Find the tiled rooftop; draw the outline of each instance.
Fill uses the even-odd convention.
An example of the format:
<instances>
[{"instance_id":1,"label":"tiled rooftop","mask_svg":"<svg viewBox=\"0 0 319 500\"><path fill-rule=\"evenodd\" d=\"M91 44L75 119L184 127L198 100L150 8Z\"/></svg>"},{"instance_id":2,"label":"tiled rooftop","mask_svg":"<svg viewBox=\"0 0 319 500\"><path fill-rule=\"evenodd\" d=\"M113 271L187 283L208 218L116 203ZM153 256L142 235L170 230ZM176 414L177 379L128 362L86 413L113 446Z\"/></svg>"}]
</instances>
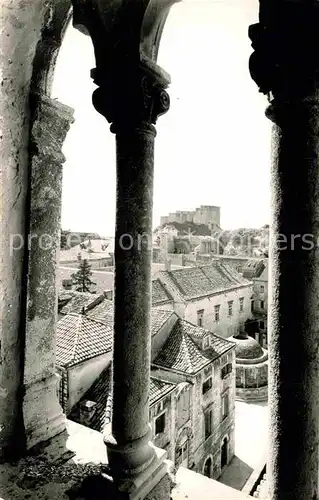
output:
<instances>
[{"instance_id":1,"label":"tiled rooftop","mask_svg":"<svg viewBox=\"0 0 319 500\"><path fill-rule=\"evenodd\" d=\"M97 284L92 286L91 290L97 294L101 294L107 290L113 290L114 286L114 273L109 271L96 270L92 270L91 280ZM165 289L165 287L160 283L158 279L154 279L152 282L152 305L159 305L167 303L172 302L173 299ZM58 285L59 289L62 288L62 281L65 279L70 279L72 273L77 273L77 268L68 268L63 266L58 269Z\"/></svg>"},{"instance_id":2,"label":"tiled rooftop","mask_svg":"<svg viewBox=\"0 0 319 500\"><path fill-rule=\"evenodd\" d=\"M105 299L94 307L87 311L86 316L91 319L101 322L113 329L114 302L110 300Z\"/></svg>"},{"instance_id":3,"label":"tiled rooftop","mask_svg":"<svg viewBox=\"0 0 319 500\"><path fill-rule=\"evenodd\" d=\"M84 395L78 403L73 408L68 418L72 420L79 421L79 412L81 403L87 400L95 402L96 406L89 423L88 426L93 429L102 432L109 423L110 425L112 414L112 395L111 372L111 364L106 369L105 368L88 391ZM171 392L175 388L175 384L161 381L151 377L150 382L150 406L163 397Z\"/></svg>"},{"instance_id":4,"label":"tiled rooftop","mask_svg":"<svg viewBox=\"0 0 319 500\"><path fill-rule=\"evenodd\" d=\"M189 299L208 295L225 290L242 286L247 286L251 283L244 278L232 267L216 261L208 265L197 267L186 268L172 271L161 271L160 275L170 278L170 285L178 291L184 298Z\"/></svg>"},{"instance_id":5,"label":"tiled rooftop","mask_svg":"<svg viewBox=\"0 0 319 500\"><path fill-rule=\"evenodd\" d=\"M210 356L199 348L189 335L184 327L183 321L179 319L173 327L169 336L160 352L153 362L154 365L160 366L188 374L194 374L210 363L212 360Z\"/></svg>"},{"instance_id":6,"label":"tiled rooftop","mask_svg":"<svg viewBox=\"0 0 319 500\"><path fill-rule=\"evenodd\" d=\"M210 349L205 349L205 352L209 352L211 358L215 359L223 354L233 347L235 348L236 344L216 335L205 329L194 325L184 320L180 320L181 326L184 332L194 338L198 338L203 339L207 335L209 335L211 344L210 345Z\"/></svg>"},{"instance_id":7,"label":"tiled rooftop","mask_svg":"<svg viewBox=\"0 0 319 500\"><path fill-rule=\"evenodd\" d=\"M73 291L74 290L67 291L61 290L59 293L59 312L62 314L67 314L74 313L81 314L84 307L85 310L91 306L96 302L101 301L105 298L96 294Z\"/></svg>"},{"instance_id":8,"label":"tiled rooftop","mask_svg":"<svg viewBox=\"0 0 319 500\"><path fill-rule=\"evenodd\" d=\"M114 252L114 244L112 239L91 239L91 243L89 247L89 239L83 242L87 247L86 249L82 249L79 244L67 250L60 250L60 262L76 262L78 259L78 254L81 254L82 259L88 259L86 260L108 258L110 253ZM90 249L92 251L87 251Z\"/></svg>"},{"instance_id":9,"label":"tiled rooftop","mask_svg":"<svg viewBox=\"0 0 319 500\"><path fill-rule=\"evenodd\" d=\"M165 288L158 279L156 279L152 281L152 304L154 305L158 305L171 302L173 301L172 297L169 294Z\"/></svg>"},{"instance_id":10,"label":"tiled rooftop","mask_svg":"<svg viewBox=\"0 0 319 500\"><path fill-rule=\"evenodd\" d=\"M108 352L112 349L113 333L113 329L102 323L93 320L81 314L68 314L59 320L57 324L56 345L56 360L57 366L62 367L70 366Z\"/></svg>"},{"instance_id":11,"label":"tiled rooftop","mask_svg":"<svg viewBox=\"0 0 319 500\"><path fill-rule=\"evenodd\" d=\"M113 301L105 300L88 311L85 315L93 320L98 321L103 323L113 329L113 321L114 323L113 314L114 314ZM174 311L168 310L164 310L157 308L151 308L151 333L153 337L164 324L174 313Z\"/></svg>"}]
</instances>

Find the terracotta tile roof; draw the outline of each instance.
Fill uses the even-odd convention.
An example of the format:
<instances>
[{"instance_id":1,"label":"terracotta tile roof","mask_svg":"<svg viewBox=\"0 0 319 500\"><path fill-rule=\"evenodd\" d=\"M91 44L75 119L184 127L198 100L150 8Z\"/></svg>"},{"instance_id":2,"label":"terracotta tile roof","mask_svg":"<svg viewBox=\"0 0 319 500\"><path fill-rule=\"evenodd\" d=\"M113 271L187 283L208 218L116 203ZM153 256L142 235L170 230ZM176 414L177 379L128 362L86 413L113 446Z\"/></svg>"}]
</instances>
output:
<instances>
[{"instance_id":1,"label":"terracotta tile roof","mask_svg":"<svg viewBox=\"0 0 319 500\"><path fill-rule=\"evenodd\" d=\"M194 374L208 364L221 356L230 349L236 346L233 343L219 337L199 327L193 325L183 320L179 319L175 324L167 340L159 354L154 361L153 364L190 374ZM209 333L211 340L211 347L202 351L191 337L200 338Z\"/></svg>"},{"instance_id":2,"label":"terracotta tile roof","mask_svg":"<svg viewBox=\"0 0 319 500\"><path fill-rule=\"evenodd\" d=\"M232 348L236 347L235 343L221 337L201 327L192 324L184 320L180 320L182 327L183 331L185 332L194 339L203 339L208 334L210 338L210 349L205 349L205 352L209 352L209 354L212 359L216 359Z\"/></svg>"},{"instance_id":3,"label":"terracotta tile roof","mask_svg":"<svg viewBox=\"0 0 319 500\"><path fill-rule=\"evenodd\" d=\"M165 381L166 382L151 377L150 380L150 406L151 406L156 402L161 399L168 394L175 388L177 384L172 383Z\"/></svg>"},{"instance_id":4,"label":"terracotta tile roof","mask_svg":"<svg viewBox=\"0 0 319 500\"><path fill-rule=\"evenodd\" d=\"M100 303L95 306L85 313L87 317L100 322L108 326L113 329L113 325L114 305L113 301L105 299Z\"/></svg>"},{"instance_id":5,"label":"terracotta tile roof","mask_svg":"<svg viewBox=\"0 0 319 500\"><path fill-rule=\"evenodd\" d=\"M61 318L57 323L56 346L56 360L57 366L62 367L70 366L108 352L112 349L113 335L113 329L99 322L93 320L81 314L70 314Z\"/></svg>"},{"instance_id":6,"label":"terracotta tile roof","mask_svg":"<svg viewBox=\"0 0 319 500\"><path fill-rule=\"evenodd\" d=\"M105 300L88 311L86 312L86 316L96 321L104 323L107 327L113 328L114 320L114 305L113 301ZM175 314L173 310L166 310L158 308L151 308L151 333L153 337L171 316Z\"/></svg>"},{"instance_id":7,"label":"terracotta tile roof","mask_svg":"<svg viewBox=\"0 0 319 500\"><path fill-rule=\"evenodd\" d=\"M174 301L170 295L162 284L158 279L156 279L152 281L152 304L155 305L167 303Z\"/></svg>"},{"instance_id":8,"label":"terracotta tile roof","mask_svg":"<svg viewBox=\"0 0 319 500\"><path fill-rule=\"evenodd\" d=\"M152 364L157 365L189 374L194 374L210 363L211 359L203 352L198 347L188 334L183 329L181 321L177 321L159 354Z\"/></svg>"},{"instance_id":9,"label":"terracotta tile roof","mask_svg":"<svg viewBox=\"0 0 319 500\"><path fill-rule=\"evenodd\" d=\"M233 268L220 262L214 262L210 264L198 267L193 267L170 271L161 271L160 275L164 276L169 279L172 287L183 296L186 300L198 297L206 296L211 294L242 286L248 286L251 282L244 278Z\"/></svg>"},{"instance_id":10,"label":"terracotta tile roof","mask_svg":"<svg viewBox=\"0 0 319 500\"><path fill-rule=\"evenodd\" d=\"M95 410L88 425L91 428L98 431L103 432L106 425L110 424L112 416L112 393L111 370L111 364L106 369L105 368L88 391L84 395L78 403L73 408L68 418L79 422L80 418L79 412L81 403L88 400L96 403ZM175 388L176 384L167 382L160 381L151 377L150 382L150 406L171 392Z\"/></svg>"},{"instance_id":11,"label":"terracotta tile roof","mask_svg":"<svg viewBox=\"0 0 319 500\"><path fill-rule=\"evenodd\" d=\"M108 258L110 253L114 252L114 244L113 239L91 239L91 247L88 246L90 240L85 240L83 243L87 245L87 249L82 249L79 244L69 249L63 250L61 248L59 259L60 262L77 262L78 258L78 254L81 254L82 259L88 259L86 260ZM103 251L102 245L105 249ZM90 247L90 251L88 251Z\"/></svg>"},{"instance_id":12,"label":"terracotta tile roof","mask_svg":"<svg viewBox=\"0 0 319 500\"><path fill-rule=\"evenodd\" d=\"M83 309L87 309L94 304L94 302L102 301L105 297L94 294L74 291L72 290L70 291L61 291L59 294L59 313L63 314L67 314L74 313L81 314Z\"/></svg>"},{"instance_id":13,"label":"terracotta tile roof","mask_svg":"<svg viewBox=\"0 0 319 500\"><path fill-rule=\"evenodd\" d=\"M154 336L163 326L171 316L175 315L175 311L156 309L158 308L152 308L151 311L151 335Z\"/></svg>"},{"instance_id":14,"label":"terracotta tile roof","mask_svg":"<svg viewBox=\"0 0 319 500\"><path fill-rule=\"evenodd\" d=\"M105 290L114 290L114 273L110 271L104 271L92 270L91 280L97 284L92 286L91 290L97 294L102 294ZM152 304L157 305L167 303L173 301L172 297L168 293L165 288L157 279L156 279L152 281ZM62 288L62 281L65 279L70 279L72 274L77 272L77 268L68 268L63 266L58 269L58 277L57 279L59 288Z\"/></svg>"}]
</instances>

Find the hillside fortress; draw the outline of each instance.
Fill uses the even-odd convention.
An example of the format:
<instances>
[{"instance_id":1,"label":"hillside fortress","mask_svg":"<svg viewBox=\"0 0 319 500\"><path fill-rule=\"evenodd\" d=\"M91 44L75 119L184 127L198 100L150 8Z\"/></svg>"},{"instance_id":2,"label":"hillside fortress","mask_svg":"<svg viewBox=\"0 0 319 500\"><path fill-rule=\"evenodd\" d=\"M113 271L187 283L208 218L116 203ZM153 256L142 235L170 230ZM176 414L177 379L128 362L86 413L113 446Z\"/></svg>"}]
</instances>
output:
<instances>
[{"instance_id":1,"label":"hillside fortress","mask_svg":"<svg viewBox=\"0 0 319 500\"><path fill-rule=\"evenodd\" d=\"M220 226L220 207L216 206L202 205L193 211L179 211L172 213L170 213L166 216L161 216L160 221L161 226L168 223L177 222L181 223L190 222L197 224L204 224L208 226L212 229L219 228Z\"/></svg>"}]
</instances>

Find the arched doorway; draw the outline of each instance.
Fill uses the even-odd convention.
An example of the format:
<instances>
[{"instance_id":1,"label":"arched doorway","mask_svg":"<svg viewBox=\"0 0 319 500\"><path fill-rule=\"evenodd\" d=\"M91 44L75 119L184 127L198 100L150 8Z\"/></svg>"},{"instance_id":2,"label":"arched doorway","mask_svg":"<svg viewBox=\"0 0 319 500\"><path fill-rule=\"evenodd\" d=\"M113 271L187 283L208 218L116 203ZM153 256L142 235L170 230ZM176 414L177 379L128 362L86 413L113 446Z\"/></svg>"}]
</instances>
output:
<instances>
[{"instance_id":1,"label":"arched doorway","mask_svg":"<svg viewBox=\"0 0 319 500\"><path fill-rule=\"evenodd\" d=\"M227 465L228 461L228 439L229 438L225 437L221 448L221 469L222 469Z\"/></svg>"},{"instance_id":2,"label":"arched doorway","mask_svg":"<svg viewBox=\"0 0 319 500\"><path fill-rule=\"evenodd\" d=\"M204 465L204 469L203 474L204 472L204 476L211 478L212 474L212 460L209 456Z\"/></svg>"},{"instance_id":3,"label":"arched doorway","mask_svg":"<svg viewBox=\"0 0 319 500\"><path fill-rule=\"evenodd\" d=\"M183 467L188 468L189 448L189 442L187 436L185 436L185 437L181 443L176 449L176 467L182 466Z\"/></svg>"}]
</instances>

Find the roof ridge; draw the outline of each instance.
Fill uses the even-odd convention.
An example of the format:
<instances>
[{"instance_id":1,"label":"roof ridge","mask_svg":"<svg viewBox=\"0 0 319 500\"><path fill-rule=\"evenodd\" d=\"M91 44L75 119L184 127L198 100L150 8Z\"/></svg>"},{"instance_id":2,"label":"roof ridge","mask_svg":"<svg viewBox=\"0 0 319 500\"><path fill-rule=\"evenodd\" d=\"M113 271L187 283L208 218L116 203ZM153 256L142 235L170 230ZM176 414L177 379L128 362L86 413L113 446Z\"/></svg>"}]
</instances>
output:
<instances>
[{"instance_id":1,"label":"roof ridge","mask_svg":"<svg viewBox=\"0 0 319 500\"><path fill-rule=\"evenodd\" d=\"M79 333L80 326L82 326L83 315L82 314L78 314L78 319L76 327L76 332L74 344L73 349L73 351L70 358L69 363L76 358L76 351L79 341L80 331Z\"/></svg>"},{"instance_id":2,"label":"roof ridge","mask_svg":"<svg viewBox=\"0 0 319 500\"><path fill-rule=\"evenodd\" d=\"M183 348L183 353L184 351L187 359L188 368L192 371L192 364L189 351L188 348L187 341L189 338L189 337L186 333L186 332L181 331Z\"/></svg>"}]
</instances>

